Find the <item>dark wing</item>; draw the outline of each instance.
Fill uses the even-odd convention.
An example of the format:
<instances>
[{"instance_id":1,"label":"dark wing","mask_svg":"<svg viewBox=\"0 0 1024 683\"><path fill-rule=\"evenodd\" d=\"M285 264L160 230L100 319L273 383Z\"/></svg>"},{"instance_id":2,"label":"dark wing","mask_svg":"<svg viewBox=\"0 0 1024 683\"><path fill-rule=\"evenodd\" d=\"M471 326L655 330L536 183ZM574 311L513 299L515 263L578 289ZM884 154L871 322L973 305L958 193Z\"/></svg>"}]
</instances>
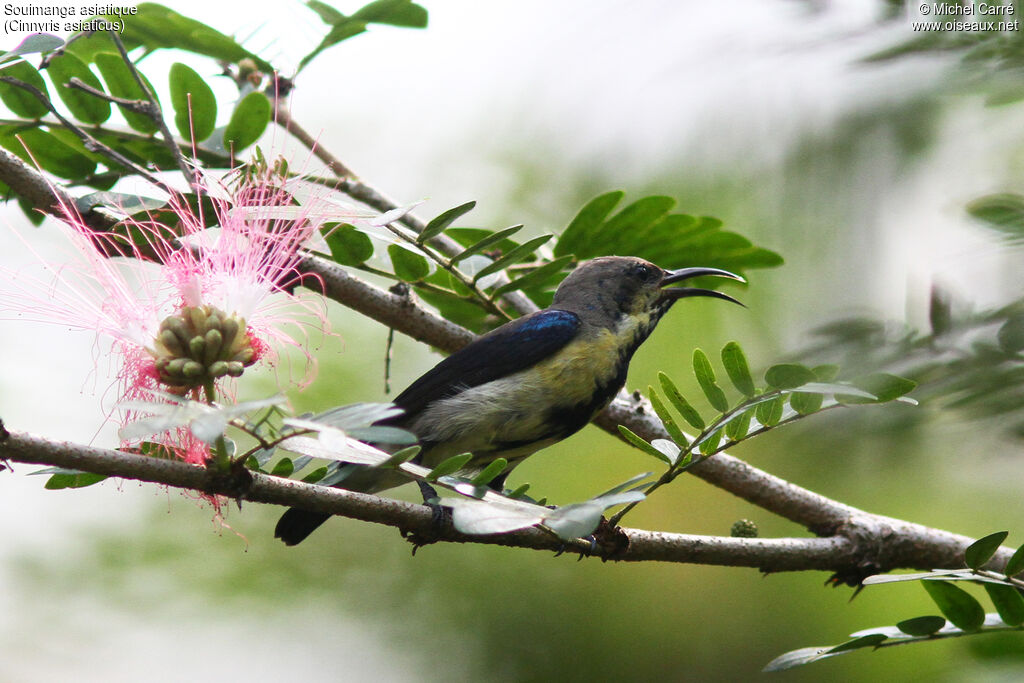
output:
<instances>
[{"instance_id":1,"label":"dark wing","mask_svg":"<svg viewBox=\"0 0 1024 683\"><path fill-rule=\"evenodd\" d=\"M466 388L478 386L528 368L548 357L569 343L577 334L581 325L579 317L571 312L559 310L543 310L510 322L486 334L443 360L418 379L394 399L394 403L405 410L405 414L386 420L383 424L401 423L410 416L418 413L433 401L454 395Z\"/></svg>"}]
</instances>

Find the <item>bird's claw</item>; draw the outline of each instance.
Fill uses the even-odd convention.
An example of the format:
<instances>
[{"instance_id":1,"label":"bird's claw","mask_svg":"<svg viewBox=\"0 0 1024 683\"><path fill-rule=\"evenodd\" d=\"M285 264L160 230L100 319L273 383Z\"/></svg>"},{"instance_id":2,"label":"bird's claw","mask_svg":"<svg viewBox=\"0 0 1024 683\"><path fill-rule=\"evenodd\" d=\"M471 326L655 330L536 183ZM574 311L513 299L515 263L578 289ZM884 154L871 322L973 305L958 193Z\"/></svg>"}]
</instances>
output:
<instances>
[{"instance_id":1,"label":"bird's claw","mask_svg":"<svg viewBox=\"0 0 1024 683\"><path fill-rule=\"evenodd\" d=\"M438 542L452 530L452 518L450 509L443 507L440 503L440 498L435 489L425 482L417 481L424 499L424 504L431 509L432 517L429 527L415 530L403 530L401 535L413 545L413 556L420 547Z\"/></svg>"}]
</instances>

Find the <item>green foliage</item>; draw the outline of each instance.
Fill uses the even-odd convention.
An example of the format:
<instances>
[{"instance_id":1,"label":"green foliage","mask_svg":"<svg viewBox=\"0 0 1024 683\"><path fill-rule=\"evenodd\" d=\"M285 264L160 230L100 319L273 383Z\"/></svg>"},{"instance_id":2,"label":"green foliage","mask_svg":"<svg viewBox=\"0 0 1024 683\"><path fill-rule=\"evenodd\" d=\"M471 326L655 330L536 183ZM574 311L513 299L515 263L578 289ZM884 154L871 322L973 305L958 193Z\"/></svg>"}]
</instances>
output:
<instances>
[{"instance_id":1,"label":"green foliage","mask_svg":"<svg viewBox=\"0 0 1024 683\"><path fill-rule=\"evenodd\" d=\"M646 495L670 482L693 465L735 444L816 412L839 407L854 400L871 403L881 403L899 400L914 403L905 394L915 387L914 382L892 375L882 378L872 375L849 382L826 382L818 380L835 378L839 368L825 364L812 369L799 364L774 365L765 374L765 387L756 387L741 346L733 341L726 344L721 351L722 364L741 397L732 408L724 390L717 383L715 371L707 354L697 348L693 355L694 376L709 404L718 414L707 420L684 398L674 382L665 373L659 373L659 382L669 404L699 433L692 439L684 433L666 404L649 387L649 397L653 409L672 441L657 439L649 442L623 426L619 426L620 433L627 442L669 466L660 479L645 490ZM858 387L866 384L878 390L877 396ZM631 506L613 518L610 523L618 523Z\"/></svg>"},{"instance_id":2,"label":"green foliage","mask_svg":"<svg viewBox=\"0 0 1024 683\"><path fill-rule=\"evenodd\" d=\"M728 403L723 390L717 385L714 370L706 354L699 348L694 350L693 357L694 374L708 401L717 411L724 412L728 409Z\"/></svg>"},{"instance_id":3,"label":"green foliage","mask_svg":"<svg viewBox=\"0 0 1024 683\"><path fill-rule=\"evenodd\" d=\"M275 69L270 63L244 48L235 40L197 20L185 16L165 6L155 3L144 2L137 5L137 13L128 20L120 36L127 49L142 47L148 52L159 49L174 48L234 64L246 59L251 60L262 72L271 73ZM100 31L93 35L73 42L67 50L85 61L92 61L97 53L110 50L110 38ZM112 21L123 19L112 15L101 15Z\"/></svg>"},{"instance_id":4,"label":"green foliage","mask_svg":"<svg viewBox=\"0 0 1024 683\"><path fill-rule=\"evenodd\" d=\"M976 631L983 625L985 617L985 613L981 604L965 591L950 583L936 580L924 580L922 585L936 604L948 621L964 631Z\"/></svg>"},{"instance_id":5,"label":"green foliage","mask_svg":"<svg viewBox=\"0 0 1024 683\"><path fill-rule=\"evenodd\" d=\"M878 575L863 580L864 585L919 581L943 616L926 615L900 621L895 626L870 629L853 634L854 640L831 648L805 648L784 654L769 663L764 671L778 671L810 663L832 655L867 647L882 647L981 634L1024 630L1024 583L1012 578L1018 568L1012 559L1024 555L1024 545L1018 549L1007 564L1004 575L982 568L993 557L1008 534L1003 530L980 538L965 549L966 569L947 569L912 574ZM967 582L980 584L995 607L996 613L986 613L981 603L968 592L958 587L954 582Z\"/></svg>"},{"instance_id":6,"label":"green foliage","mask_svg":"<svg viewBox=\"0 0 1024 683\"><path fill-rule=\"evenodd\" d=\"M606 255L637 256L649 260L663 268L672 269L697 264L725 269L740 273L747 269L781 266L782 258L774 252L755 246L738 234L721 230L721 222L713 218L668 213L676 203L673 199L661 196L645 197L627 206L614 216L609 216L624 196L624 192L616 191L597 196L581 210L561 235L554 249L555 256L573 255L580 260Z\"/></svg>"},{"instance_id":7,"label":"green foliage","mask_svg":"<svg viewBox=\"0 0 1024 683\"><path fill-rule=\"evenodd\" d=\"M744 353L737 342L729 342L722 350L721 354L722 362L733 385L743 394L748 397L753 397L757 392Z\"/></svg>"},{"instance_id":8,"label":"green foliage","mask_svg":"<svg viewBox=\"0 0 1024 683\"><path fill-rule=\"evenodd\" d=\"M426 481L434 481L442 477L453 474L463 468L473 457L471 453L465 453L447 458L431 470L426 476Z\"/></svg>"},{"instance_id":9,"label":"green foliage","mask_svg":"<svg viewBox=\"0 0 1024 683\"><path fill-rule=\"evenodd\" d=\"M100 81L84 62L77 58L73 53L66 52L51 59L47 68L47 72L59 97L74 117L87 124L101 124L110 117L111 107L109 102L79 89L69 86L70 81L74 78L99 91L103 91Z\"/></svg>"},{"instance_id":10,"label":"green foliage","mask_svg":"<svg viewBox=\"0 0 1024 683\"><path fill-rule=\"evenodd\" d=\"M147 101L148 97L143 89L136 80L131 69L118 54L104 53L98 53L94 60L97 67L111 94L120 98L141 101ZM118 105L129 126L143 134L151 134L157 131L158 127L153 118L124 106ZM155 89L147 82L148 89L156 98Z\"/></svg>"},{"instance_id":11,"label":"green foliage","mask_svg":"<svg viewBox=\"0 0 1024 683\"><path fill-rule=\"evenodd\" d=\"M30 54L43 53L57 49L64 45L64 41L59 37L43 33L36 33L28 36L15 48L0 55L0 64L5 64L19 57Z\"/></svg>"},{"instance_id":12,"label":"green foliage","mask_svg":"<svg viewBox=\"0 0 1024 683\"><path fill-rule=\"evenodd\" d=\"M991 534L980 539L971 544L964 552L965 564L972 569L979 569L988 562L1001 545L1003 541L1007 538L1009 532L1004 531Z\"/></svg>"},{"instance_id":13,"label":"green foliage","mask_svg":"<svg viewBox=\"0 0 1024 683\"><path fill-rule=\"evenodd\" d=\"M190 67L181 63L174 63L170 69L169 78L172 106L175 113L175 126L184 139L201 142L209 137L216 125L217 103L213 91L202 77Z\"/></svg>"},{"instance_id":14,"label":"green foliage","mask_svg":"<svg viewBox=\"0 0 1024 683\"><path fill-rule=\"evenodd\" d=\"M476 205L476 201L470 201L463 204L447 210L443 212L429 222L417 237L417 241L421 243L425 242L439 235L452 225L458 219L473 209Z\"/></svg>"},{"instance_id":15,"label":"green foliage","mask_svg":"<svg viewBox=\"0 0 1024 683\"><path fill-rule=\"evenodd\" d=\"M341 42L366 31L368 25L373 23L412 28L426 28L428 21L428 14L426 9L410 0L376 0L363 7L350 16L346 16L331 6L318 0L310 0L306 3L329 27L328 33L314 50L302 58L299 67L300 71L323 51Z\"/></svg>"},{"instance_id":16,"label":"green foliage","mask_svg":"<svg viewBox=\"0 0 1024 683\"><path fill-rule=\"evenodd\" d=\"M67 468L50 467L30 473L34 475L50 474L51 475L43 487L49 490L57 490L71 488L83 488L104 481L108 476Z\"/></svg>"},{"instance_id":17,"label":"green foliage","mask_svg":"<svg viewBox=\"0 0 1024 683\"><path fill-rule=\"evenodd\" d=\"M967 206L968 213L988 226L996 229L1012 237L1017 238L1024 236L1024 197L1014 194L999 194L982 197L970 202Z\"/></svg>"},{"instance_id":18,"label":"green foliage","mask_svg":"<svg viewBox=\"0 0 1024 683\"><path fill-rule=\"evenodd\" d=\"M263 133L271 119L272 111L272 106L267 96L259 92L251 92L242 99L235 108L224 132L224 144L235 153L249 146L258 140Z\"/></svg>"},{"instance_id":19,"label":"green foliage","mask_svg":"<svg viewBox=\"0 0 1024 683\"><path fill-rule=\"evenodd\" d=\"M374 248L370 238L364 233L358 230L353 225L343 224L335 227L324 227L327 232L325 240L330 250L331 256L334 261L342 265L357 266L371 258L374 252Z\"/></svg>"},{"instance_id":20,"label":"green foliage","mask_svg":"<svg viewBox=\"0 0 1024 683\"><path fill-rule=\"evenodd\" d=\"M0 85L0 98L6 107L18 116L33 119L40 118L50 112L48 107L30 92L22 88L3 81ZM35 68L26 62L20 60L14 63L3 67L0 76L13 78L32 86L44 94L48 95L47 87L43 78Z\"/></svg>"},{"instance_id":21,"label":"green foliage","mask_svg":"<svg viewBox=\"0 0 1024 683\"><path fill-rule=\"evenodd\" d=\"M398 278L407 282L417 282L426 277L430 269L429 264L425 258L396 244L392 244L387 247L394 271Z\"/></svg>"}]
</instances>

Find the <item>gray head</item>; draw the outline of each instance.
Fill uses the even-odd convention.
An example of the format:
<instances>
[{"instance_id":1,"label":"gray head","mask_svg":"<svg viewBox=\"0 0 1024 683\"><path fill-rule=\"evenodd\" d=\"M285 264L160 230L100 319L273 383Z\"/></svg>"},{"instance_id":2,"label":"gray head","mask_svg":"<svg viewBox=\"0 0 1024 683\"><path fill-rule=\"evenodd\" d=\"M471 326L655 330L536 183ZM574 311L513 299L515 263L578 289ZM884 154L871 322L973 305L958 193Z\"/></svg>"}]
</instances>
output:
<instances>
[{"instance_id":1,"label":"gray head","mask_svg":"<svg viewBox=\"0 0 1024 683\"><path fill-rule=\"evenodd\" d=\"M719 298L742 305L736 299L715 290L669 286L698 276L715 276L744 281L741 277L728 271L712 268L695 267L669 271L641 258L631 257L608 256L587 261L578 266L559 286L554 296L552 308L572 311L591 323L608 326L614 324L626 316L650 316L651 327L676 301L684 297L703 296Z\"/></svg>"}]
</instances>

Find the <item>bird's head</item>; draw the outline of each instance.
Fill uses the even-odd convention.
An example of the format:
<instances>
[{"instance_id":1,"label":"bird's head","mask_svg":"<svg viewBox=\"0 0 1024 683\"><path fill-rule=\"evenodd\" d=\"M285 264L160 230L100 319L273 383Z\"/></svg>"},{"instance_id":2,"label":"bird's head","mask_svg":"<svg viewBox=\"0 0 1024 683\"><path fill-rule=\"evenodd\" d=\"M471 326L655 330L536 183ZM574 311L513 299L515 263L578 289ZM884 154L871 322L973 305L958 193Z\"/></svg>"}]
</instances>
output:
<instances>
[{"instance_id":1,"label":"bird's head","mask_svg":"<svg viewBox=\"0 0 1024 683\"><path fill-rule=\"evenodd\" d=\"M565 278L556 291L551 307L574 311L595 323L611 326L623 318L639 316L650 318L652 327L676 300L687 297L702 296L719 298L742 305L739 301L718 291L698 288L669 286L700 276L715 276L744 281L742 277L727 271L714 268L694 267L668 271L642 258L609 256L594 259L584 262Z\"/></svg>"}]
</instances>

